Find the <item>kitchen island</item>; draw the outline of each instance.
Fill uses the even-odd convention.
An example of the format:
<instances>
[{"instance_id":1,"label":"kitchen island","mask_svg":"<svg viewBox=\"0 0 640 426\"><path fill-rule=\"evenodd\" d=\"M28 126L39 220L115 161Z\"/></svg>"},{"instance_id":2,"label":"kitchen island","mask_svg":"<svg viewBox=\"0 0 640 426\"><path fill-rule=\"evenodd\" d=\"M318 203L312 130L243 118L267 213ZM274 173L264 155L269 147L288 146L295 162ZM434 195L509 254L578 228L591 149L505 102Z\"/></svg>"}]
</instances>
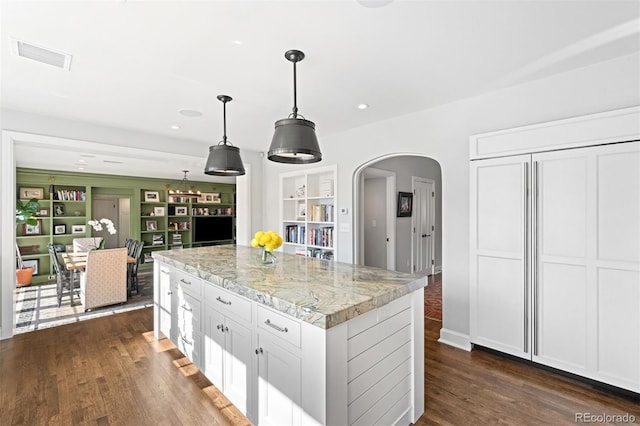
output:
<instances>
[{"instance_id":1,"label":"kitchen island","mask_svg":"<svg viewBox=\"0 0 640 426\"><path fill-rule=\"evenodd\" d=\"M427 278L382 269L278 253L275 265L263 265L258 260L258 250L250 247L228 245L154 252L154 332L157 338L168 337L253 423L263 425L312 424L331 425L408 424L416 421L424 411L424 288Z\"/></svg>"}]
</instances>

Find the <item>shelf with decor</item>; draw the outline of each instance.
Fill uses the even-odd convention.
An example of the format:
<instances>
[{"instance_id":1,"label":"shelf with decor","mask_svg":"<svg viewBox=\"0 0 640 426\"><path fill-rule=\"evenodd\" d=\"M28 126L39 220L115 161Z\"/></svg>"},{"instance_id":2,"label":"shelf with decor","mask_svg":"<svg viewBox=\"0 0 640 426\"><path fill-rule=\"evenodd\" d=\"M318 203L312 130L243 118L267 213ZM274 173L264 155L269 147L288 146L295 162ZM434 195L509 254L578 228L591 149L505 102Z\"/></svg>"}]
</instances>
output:
<instances>
[{"instance_id":1,"label":"shelf with decor","mask_svg":"<svg viewBox=\"0 0 640 426\"><path fill-rule=\"evenodd\" d=\"M336 231L337 220L336 203L337 197L336 192L337 170L336 166L327 166L307 170L284 173L280 174L281 223L281 229L283 240L282 250L287 253L333 260L336 259L336 252L338 235Z\"/></svg>"}]
</instances>

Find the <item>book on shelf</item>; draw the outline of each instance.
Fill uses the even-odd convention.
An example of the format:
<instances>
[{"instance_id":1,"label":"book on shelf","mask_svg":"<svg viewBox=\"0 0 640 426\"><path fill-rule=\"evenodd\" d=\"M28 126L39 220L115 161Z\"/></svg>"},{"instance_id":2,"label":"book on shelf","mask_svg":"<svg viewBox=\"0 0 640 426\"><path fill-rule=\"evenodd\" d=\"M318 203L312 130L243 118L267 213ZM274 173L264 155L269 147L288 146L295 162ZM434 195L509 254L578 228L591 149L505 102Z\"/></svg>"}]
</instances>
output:
<instances>
[{"instance_id":1,"label":"book on shelf","mask_svg":"<svg viewBox=\"0 0 640 426\"><path fill-rule=\"evenodd\" d=\"M164 238L163 234L153 234L152 239L152 245L163 245L164 243Z\"/></svg>"},{"instance_id":2,"label":"book on shelf","mask_svg":"<svg viewBox=\"0 0 640 426\"><path fill-rule=\"evenodd\" d=\"M332 225L327 227L322 227L314 228L310 230L309 239L310 237L309 244L311 245L325 247L333 247L334 243L334 229Z\"/></svg>"},{"instance_id":3,"label":"book on shelf","mask_svg":"<svg viewBox=\"0 0 640 426\"><path fill-rule=\"evenodd\" d=\"M54 200L69 201L86 201L86 192L79 190L58 190L53 193L54 195Z\"/></svg>"},{"instance_id":4,"label":"book on shelf","mask_svg":"<svg viewBox=\"0 0 640 426\"><path fill-rule=\"evenodd\" d=\"M147 264L149 263L153 263L154 261L153 256L152 258L151 252L145 252L143 255L143 263Z\"/></svg>"},{"instance_id":5,"label":"book on shelf","mask_svg":"<svg viewBox=\"0 0 640 426\"><path fill-rule=\"evenodd\" d=\"M310 206L309 213L309 221L326 222L334 222L334 206L329 204L319 204Z\"/></svg>"},{"instance_id":6,"label":"book on shelf","mask_svg":"<svg viewBox=\"0 0 640 426\"><path fill-rule=\"evenodd\" d=\"M173 234L172 235L172 245L182 245L182 238L181 234L177 233Z\"/></svg>"}]
</instances>

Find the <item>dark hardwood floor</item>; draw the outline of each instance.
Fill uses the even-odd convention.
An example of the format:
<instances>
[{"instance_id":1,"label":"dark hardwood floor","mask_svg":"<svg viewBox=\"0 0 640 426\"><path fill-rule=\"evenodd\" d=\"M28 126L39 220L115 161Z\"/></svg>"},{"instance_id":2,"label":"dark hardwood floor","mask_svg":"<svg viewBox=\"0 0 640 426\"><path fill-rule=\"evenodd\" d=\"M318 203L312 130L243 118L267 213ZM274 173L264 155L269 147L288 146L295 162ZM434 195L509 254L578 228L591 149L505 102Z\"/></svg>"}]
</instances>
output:
<instances>
[{"instance_id":1,"label":"dark hardwood floor","mask_svg":"<svg viewBox=\"0 0 640 426\"><path fill-rule=\"evenodd\" d=\"M0 425L56 425L65 424L132 425L241 425L249 423L167 339L154 341L152 330L152 308L147 308L115 315L23 334L0 342ZM574 424L576 413L634 416L636 424L640 424L640 405L638 400L603 391L584 383L487 352L475 351L470 353L437 343L441 322L427 320L425 333L426 413L419 421L419 425L443 424L458 425L483 424Z\"/></svg>"}]
</instances>

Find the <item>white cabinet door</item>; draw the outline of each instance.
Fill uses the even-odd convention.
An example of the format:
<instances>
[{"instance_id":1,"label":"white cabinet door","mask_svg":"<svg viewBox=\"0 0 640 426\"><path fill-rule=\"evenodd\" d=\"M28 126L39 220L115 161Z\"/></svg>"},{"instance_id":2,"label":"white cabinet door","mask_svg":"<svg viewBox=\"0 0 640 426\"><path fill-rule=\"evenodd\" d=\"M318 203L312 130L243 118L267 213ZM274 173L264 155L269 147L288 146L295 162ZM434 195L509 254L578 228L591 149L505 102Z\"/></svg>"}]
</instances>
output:
<instances>
[{"instance_id":1,"label":"white cabinet door","mask_svg":"<svg viewBox=\"0 0 640 426\"><path fill-rule=\"evenodd\" d=\"M253 412L252 408L250 391L254 389L252 377L255 374L252 366L255 362L255 353L252 344L252 338L251 329L242 325L226 317L224 326L225 346L223 365L224 377L224 393L233 404L243 413L249 413Z\"/></svg>"},{"instance_id":2,"label":"white cabinet door","mask_svg":"<svg viewBox=\"0 0 640 426\"><path fill-rule=\"evenodd\" d=\"M255 355L255 349L252 344L252 334L250 324L243 325L226 317L210 306L205 307L205 324L204 351L205 355L204 374L241 412L248 416L253 414L252 403L253 399L251 392L256 390L253 382Z\"/></svg>"},{"instance_id":3,"label":"white cabinet door","mask_svg":"<svg viewBox=\"0 0 640 426\"><path fill-rule=\"evenodd\" d=\"M640 388L640 144L636 142L533 155L534 188L537 192L533 206L534 231L533 274L533 360L551 366L636 391Z\"/></svg>"},{"instance_id":4,"label":"white cabinet door","mask_svg":"<svg viewBox=\"0 0 640 426\"><path fill-rule=\"evenodd\" d=\"M220 391L224 391L223 386L223 363L225 340L223 329L224 325L224 316L219 313L215 310L208 306L205 306L205 318L204 353L205 357L204 368L204 374Z\"/></svg>"},{"instance_id":5,"label":"white cabinet door","mask_svg":"<svg viewBox=\"0 0 640 426\"><path fill-rule=\"evenodd\" d=\"M524 358L529 358L530 335L528 331L529 298L528 293L528 205L529 155L476 161L471 163L470 241L471 271L470 299L471 313L470 330L472 343L484 346Z\"/></svg>"},{"instance_id":6,"label":"white cabinet door","mask_svg":"<svg viewBox=\"0 0 640 426\"><path fill-rule=\"evenodd\" d=\"M159 292L158 296L159 302L158 306L159 312L159 322L160 332L167 338L175 341L175 331L172 323L174 316L171 314L174 312L172 308L173 304L173 291L171 281L170 269L164 266L160 266L159 283Z\"/></svg>"},{"instance_id":7,"label":"white cabinet door","mask_svg":"<svg viewBox=\"0 0 640 426\"><path fill-rule=\"evenodd\" d=\"M301 425L301 360L299 356L277 344L263 333L258 332L258 339L259 344L258 353L258 423L262 426Z\"/></svg>"}]
</instances>

